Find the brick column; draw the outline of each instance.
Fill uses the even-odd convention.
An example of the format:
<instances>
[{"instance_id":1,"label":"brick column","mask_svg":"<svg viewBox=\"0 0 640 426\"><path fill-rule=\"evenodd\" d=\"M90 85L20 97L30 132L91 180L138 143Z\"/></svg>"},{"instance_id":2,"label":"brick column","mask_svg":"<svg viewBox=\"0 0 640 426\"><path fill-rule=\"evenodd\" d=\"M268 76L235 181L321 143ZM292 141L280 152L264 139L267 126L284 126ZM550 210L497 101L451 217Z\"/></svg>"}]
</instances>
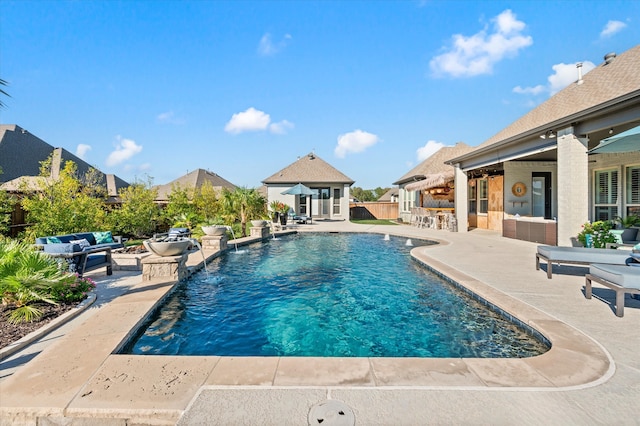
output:
<instances>
[{"instance_id":1,"label":"brick column","mask_svg":"<svg viewBox=\"0 0 640 426\"><path fill-rule=\"evenodd\" d=\"M218 236L212 236L206 235L202 237L201 245L203 250L208 251L225 251L227 248L227 244L228 238L225 234Z\"/></svg>"},{"instance_id":2,"label":"brick column","mask_svg":"<svg viewBox=\"0 0 640 426\"><path fill-rule=\"evenodd\" d=\"M557 233L558 246L572 246L571 238L577 236L581 229L581 225L588 221L588 196L589 192L588 177L588 159L586 143L574 135L572 129L568 128L558 132L557 149L557 173L558 227Z\"/></svg>"},{"instance_id":3,"label":"brick column","mask_svg":"<svg viewBox=\"0 0 640 426\"><path fill-rule=\"evenodd\" d=\"M166 256L162 257L153 254L141 260L142 266L142 281L150 281L155 279L159 279L175 281L180 281L187 278L188 274L186 266L186 260L189 254L185 253L177 256Z\"/></svg>"},{"instance_id":4,"label":"brick column","mask_svg":"<svg viewBox=\"0 0 640 426\"><path fill-rule=\"evenodd\" d=\"M468 181L466 173L461 169L459 164L455 164L454 167L455 174L454 193L454 198L455 214L457 221L457 232L468 232Z\"/></svg>"},{"instance_id":5,"label":"brick column","mask_svg":"<svg viewBox=\"0 0 640 426\"><path fill-rule=\"evenodd\" d=\"M264 239L269 237L269 228L267 227L250 227L250 236L253 237L258 237Z\"/></svg>"}]
</instances>

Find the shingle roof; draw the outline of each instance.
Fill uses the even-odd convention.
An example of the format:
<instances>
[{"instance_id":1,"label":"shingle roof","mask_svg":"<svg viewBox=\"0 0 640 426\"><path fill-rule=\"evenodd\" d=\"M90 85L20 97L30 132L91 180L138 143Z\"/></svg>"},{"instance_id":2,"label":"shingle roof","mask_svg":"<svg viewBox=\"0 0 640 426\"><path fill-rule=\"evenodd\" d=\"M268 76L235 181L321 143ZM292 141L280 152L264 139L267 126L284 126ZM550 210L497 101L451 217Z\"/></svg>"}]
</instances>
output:
<instances>
[{"instance_id":1,"label":"shingle roof","mask_svg":"<svg viewBox=\"0 0 640 426\"><path fill-rule=\"evenodd\" d=\"M295 184L300 183L304 184L313 183L340 183L353 184L354 181L323 160L314 153L311 153L298 159L298 160L262 181L265 184Z\"/></svg>"},{"instance_id":2,"label":"shingle roof","mask_svg":"<svg viewBox=\"0 0 640 426\"><path fill-rule=\"evenodd\" d=\"M576 74L576 82L569 85L541 104L478 146L479 149L498 143L552 123L626 96L640 92L640 44L615 57L610 63L604 62L583 76L582 83L577 85L577 70Z\"/></svg>"},{"instance_id":3,"label":"shingle roof","mask_svg":"<svg viewBox=\"0 0 640 426\"><path fill-rule=\"evenodd\" d=\"M27 176L38 176L40 172L40 162L45 160L54 152L59 153L60 164L63 168L66 161L73 161L77 166L78 174L83 175L92 167L100 172L101 183L107 187L110 196L115 196L120 188L128 186L127 182L114 175L106 175L72 153L62 148L56 148L17 125L11 124L7 125L0 125L0 166L2 170L0 177L0 183L10 181Z\"/></svg>"},{"instance_id":4,"label":"shingle roof","mask_svg":"<svg viewBox=\"0 0 640 426\"><path fill-rule=\"evenodd\" d=\"M392 198L392 196L397 196L398 194L399 189L397 187L393 187L389 189L388 189L383 195L379 197L377 201L386 202L390 202Z\"/></svg>"},{"instance_id":5,"label":"shingle roof","mask_svg":"<svg viewBox=\"0 0 640 426\"><path fill-rule=\"evenodd\" d=\"M425 160L412 169L395 182L392 184L397 185L421 179L424 179L425 175L432 174L449 172L453 171L453 166L444 163L445 161L472 151L474 148L462 142L458 142L455 146L447 146L443 147Z\"/></svg>"},{"instance_id":6,"label":"shingle roof","mask_svg":"<svg viewBox=\"0 0 640 426\"><path fill-rule=\"evenodd\" d=\"M172 181L166 184L156 186L158 193L156 200L168 200L168 197L171 192L174 185L184 189L189 188L199 188L206 182L210 182L214 189L219 189L226 188L231 190L236 189L236 186L215 173L202 169L197 169Z\"/></svg>"}]
</instances>

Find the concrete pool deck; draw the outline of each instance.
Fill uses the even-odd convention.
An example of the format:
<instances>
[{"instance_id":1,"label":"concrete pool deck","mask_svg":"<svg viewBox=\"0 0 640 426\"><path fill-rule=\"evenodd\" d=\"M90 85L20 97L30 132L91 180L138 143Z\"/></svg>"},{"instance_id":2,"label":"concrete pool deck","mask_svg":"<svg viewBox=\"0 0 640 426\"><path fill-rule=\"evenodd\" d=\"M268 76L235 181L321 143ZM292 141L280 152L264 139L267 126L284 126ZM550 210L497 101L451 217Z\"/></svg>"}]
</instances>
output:
<instances>
[{"instance_id":1,"label":"concrete pool deck","mask_svg":"<svg viewBox=\"0 0 640 426\"><path fill-rule=\"evenodd\" d=\"M478 230L463 234L421 229L405 225L391 226L358 225L347 222L315 221L295 228L301 232L372 232L441 241L439 245L413 249L414 256L536 328L552 341L552 350L538 357L517 359L271 358L139 356L111 354L131 330L173 286L173 282L141 282L140 275L128 273L107 277L99 271L95 276L99 281L97 302L69 323L0 363L0 417L2 424L71 424L71 419L84 424L253 424L308 424L310 408L328 400L340 400L353 414L356 424L370 425L427 424L637 424L637 402L640 395L640 301L627 298L624 318L616 317L609 303L615 298L609 289L594 287L595 299L584 299L584 267L558 267L550 281L543 270L535 271L536 244L504 238L493 232Z\"/></svg>"}]
</instances>

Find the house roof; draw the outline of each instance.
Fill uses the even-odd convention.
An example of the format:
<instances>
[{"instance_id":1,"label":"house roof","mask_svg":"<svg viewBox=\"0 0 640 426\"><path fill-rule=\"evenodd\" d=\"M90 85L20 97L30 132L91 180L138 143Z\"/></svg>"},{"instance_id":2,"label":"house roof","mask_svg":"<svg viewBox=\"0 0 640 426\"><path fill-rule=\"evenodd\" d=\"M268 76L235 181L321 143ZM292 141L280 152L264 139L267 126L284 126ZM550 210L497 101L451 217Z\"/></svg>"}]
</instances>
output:
<instances>
[{"instance_id":1,"label":"house roof","mask_svg":"<svg viewBox=\"0 0 640 426\"><path fill-rule=\"evenodd\" d=\"M311 153L300 158L296 161L261 182L267 185L272 184L294 184L301 183L306 185L313 183L340 183L352 185L354 181L313 153Z\"/></svg>"},{"instance_id":2,"label":"house roof","mask_svg":"<svg viewBox=\"0 0 640 426\"><path fill-rule=\"evenodd\" d=\"M635 101L640 95L640 44L609 60L604 62L583 76L582 80L578 82L578 71L576 71L576 82L572 83L532 110L515 121L481 144L473 152L451 159L451 163L459 162L476 156L482 153L538 135L555 126L555 131L578 123L585 118L598 112L609 109L624 102Z\"/></svg>"},{"instance_id":3,"label":"house roof","mask_svg":"<svg viewBox=\"0 0 640 426\"><path fill-rule=\"evenodd\" d=\"M236 186L215 173L199 168L180 177L166 184L156 186L157 192L157 196L156 200L160 201L164 200L168 200L168 197L175 185L181 188L200 188L205 182L209 182L214 189L221 190L222 188L226 188L232 190L236 189Z\"/></svg>"},{"instance_id":4,"label":"house roof","mask_svg":"<svg viewBox=\"0 0 640 426\"><path fill-rule=\"evenodd\" d=\"M424 179L427 175L453 172L453 166L445 163L448 160L455 157L472 151L474 148L462 142L458 142L453 146L445 146L426 159L408 172L395 182L394 185L399 185Z\"/></svg>"},{"instance_id":5,"label":"house roof","mask_svg":"<svg viewBox=\"0 0 640 426\"><path fill-rule=\"evenodd\" d=\"M398 190L400 190L396 187L393 187L388 190L381 196L379 197L377 201L391 202L392 196L397 196L398 194Z\"/></svg>"},{"instance_id":6,"label":"house roof","mask_svg":"<svg viewBox=\"0 0 640 426\"><path fill-rule=\"evenodd\" d=\"M8 125L0 125L0 167L3 171L0 175L0 183L12 181L20 178L24 181L29 181L28 177L37 177L40 173L40 162L46 160L53 152L52 171L52 176L57 176L66 161L72 161L76 164L79 175L83 175L91 168L98 170L100 174L101 184L105 185L109 196L113 197L117 195L118 190L128 186L127 182L117 176L105 174L70 152L62 148L56 148L17 125L10 124ZM9 186L13 188L20 181L15 181ZM36 182L31 178L32 183Z\"/></svg>"}]
</instances>

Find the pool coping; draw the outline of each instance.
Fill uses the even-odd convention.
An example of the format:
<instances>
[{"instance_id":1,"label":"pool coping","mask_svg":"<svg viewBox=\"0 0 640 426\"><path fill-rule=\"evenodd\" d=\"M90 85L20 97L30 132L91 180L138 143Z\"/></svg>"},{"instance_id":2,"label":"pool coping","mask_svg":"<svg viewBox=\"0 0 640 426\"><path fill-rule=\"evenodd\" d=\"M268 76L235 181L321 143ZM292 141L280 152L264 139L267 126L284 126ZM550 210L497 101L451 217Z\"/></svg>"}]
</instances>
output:
<instances>
[{"instance_id":1,"label":"pool coping","mask_svg":"<svg viewBox=\"0 0 640 426\"><path fill-rule=\"evenodd\" d=\"M429 251L438 245L415 247L411 253L414 258L537 330L553 344L549 351L536 357L515 359L435 358L361 358L150 356L114 354L115 350L171 291L177 283L159 280L139 283L128 292L110 303L46 351L47 357L37 357L26 365L15 380L0 382L2 417L16 418L48 416L125 418L173 424L204 391L223 388L272 388L345 389L349 388L400 389L528 390L553 391L579 389L595 386L609 380L615 372L615 365L609 353L596 341L556 318L502 292L429 256ZM191 255L187 264L195 270L202 261ZM246 239L238 244L249 244L256 240ZM208 260L219 253L207 253ZM447 245L446 241L428 238Z\"/></svg>"}]
</instances>

